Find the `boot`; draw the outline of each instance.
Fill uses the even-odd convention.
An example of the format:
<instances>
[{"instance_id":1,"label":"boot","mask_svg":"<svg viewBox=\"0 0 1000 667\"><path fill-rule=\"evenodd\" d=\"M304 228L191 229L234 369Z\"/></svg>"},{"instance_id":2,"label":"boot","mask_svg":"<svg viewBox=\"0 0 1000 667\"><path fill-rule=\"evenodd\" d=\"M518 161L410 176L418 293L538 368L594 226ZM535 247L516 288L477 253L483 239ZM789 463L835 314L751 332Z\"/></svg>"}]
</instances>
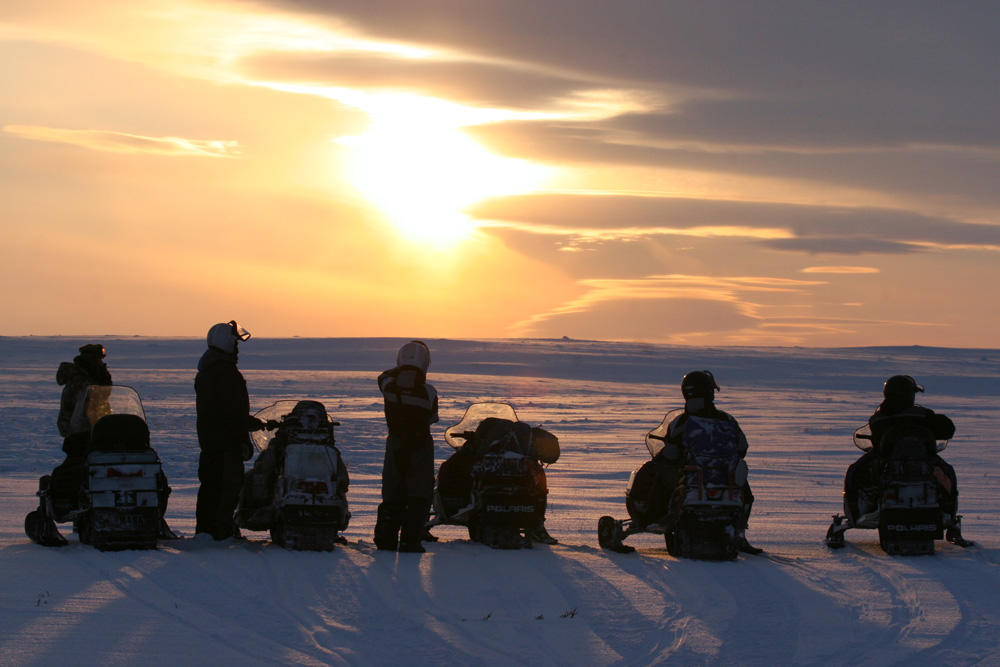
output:
<instances>
[{"instance_id":1,"label":"boot","mask_svg":"<svg viewBox=\"0 0 1000 667\"><path fill-rule=\"evenodd\" d=\"M399 552L420 553L426 551L421 545L422 538L427 532L426 525L430 504L429 499L413 497L407 499L406 503L403 509L399 542Z\"/></svg>"},{"instance_id":2,"label":"boot","mask_svg":"<svg viewBox=\"0 0 1000 667\"><path fill-rule=\"evenodd\" d=\"M745 536L745 530L740 530L737 534L737 549L741 552L746 554L755 555L763 553L763 549L755 547L750 544Z\"/></svg>"},{"instance_id":3,"label":"boot","mask_svg":"<svg viewBox=\"0 0 1000 667\"><path fill-rule=\"evenodd\" d=\"M68 542L59 532L54 520L47 516L43 509L40 508L28 513L25 518L25 533L32 541L43 546L52 547L66 546Z\"/></svg>"},{"instance_id":4,"label":"boot","mask_svg":"<svg viewBox=\"0 0 1000 667\"><path fill-rule=\"evenodd\" d=\"M387 507L385 503L379 505L377 512L377 518L374 530L374 541L377 549L381 550L396 551L398 546L400 526L400 522L399 518L392 508Z\"/></svg>"},{"instance_id":5,"label":"boot","mask_svg":"<svg viewBox=\"0 0 1000 667\"><path fill-rule=\"evenodd\" d=\"M526 537L533 542L536 542L551 545L558 544L558 541L548 533L544 525L544 519L525 531Z\"/></svg>"},{"instance_id":6,"label":"boot","mask_svg":"<svg viewBox=\"0 0 1000 667\"><path fill-rule=\"evenodd\" d=\"M178 535L171 530L163 517L161 516L158 529L158 539L165 540L181 539Z\"/></svg>"},{"instance_id":7,"label":"boot","mask_svg":"<svg viewBox=\"0 0 1000 667\"><path fill-rule=\"evenodd\" d=\"M845 540L844 535L850 524L844 522L844 516L840 515L833 515L833 519L826 535L825 542L828 547L834 549L838 549L845 546Z\"/></svg>"},{"instance_id":8,"label":"boot","mask_svg":"<svg viewBox=\"0 0 1000 667\"><path fill-rule=\"evenodd\" d=\"M961 532L961 516L957 515L952 525L947 528L945 535L945 540L963 548L974 546L975 542L963 539Z\"/></svg>"}]
</instances>

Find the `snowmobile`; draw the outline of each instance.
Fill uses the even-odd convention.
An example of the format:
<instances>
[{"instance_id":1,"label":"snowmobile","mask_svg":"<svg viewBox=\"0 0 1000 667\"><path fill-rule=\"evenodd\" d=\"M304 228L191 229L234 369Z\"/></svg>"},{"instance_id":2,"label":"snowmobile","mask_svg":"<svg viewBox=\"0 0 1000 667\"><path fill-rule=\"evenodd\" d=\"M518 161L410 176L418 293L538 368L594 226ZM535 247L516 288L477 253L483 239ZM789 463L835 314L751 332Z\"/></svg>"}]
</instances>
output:
<instances>
[{"instance_id":1,"label":"snowmobile","mask_svg":"<svg viewBox=\"0 0 1000 667\"><path fill-rule=\"evenodd\" d=\"M734 560L745 544L742 528L745 524L744 489L749 471L738 450L738 435L728 422L689 415L683 447L683 458L678 454L679 473L674 491L662 490L668 497L655 500L667 511L657 521L645 524L633 519L617 520L610 516L602 516L598 522L598 539L600 547L625 553L634 551L633 547L623 544L624 539L635 533L663 534L668 554L677 557L711 560ZM667 447L678 448L667 440L669 426L684 410L678 409L667 414L661 424L646 435L645 444L654 460ZM630 498L639 470L632 471L626 490L626 500ZM742 549L752 554L760 551L746 545Z\"/></svg>"},{"instance_id":2,"label":"snowmobile","mask_svg":"<svg viewBox=\"0 0 1000 667\"><path fill-rule=\"evenodd\" d=\"M950 514L942 509L931 457L947 448L948 440L937 441L930 430L922 426L904 424L889 429L882 437L879 447L880 484L876 488L858 490L858 516L854 518L845 492L843 515L835 514L825 539L827 546L835 549L845 546L844 533L848 528L878 529L880 547L889 555L911 555L934 554L936 540L944 538L959 546L966 547L974 544L961 537L961 516ZM871 452L874 446L870 424L865 424L854 433L854 444L864 452Z\"/></svg>"},{"instance_id":3,"label":"snowmobile","mask_svg":"<svg viewBox=\"0 0 1000 667\"><path fill-rule=\"evenodd\" d=\"M520 421L513 407L506 403L483 402L470 405L461 421L445 430L445 441L457 451L440 468L434 491L431 516L427 524L428 529L440 524L466 526L471 540L497 548L511 549L530 548L533 541L557 543L544 529L547 489L541 463L554 463L559 457L558 439L546 430Z\"/></svg>"},{"instance_id":4,"label":"snowmobile","mask_svg":"<svg viewBox=\"0 0 1000 667\"><path fill-rule=\"evenodd\" d=\"M81 543L89 544L101 550L154 549L161 534L162 517L170 490L162 471L161 461L150 445L150 435L140 398L133 388L121 385L89 385L72 416L75 443L66 461L40 480L40 507L25 516L25 533L35 542L49 547L68 544L55 527L55 523L72 521Z\"/></svg>"},{"instance_id":5,"label":"snowmobile","mask_svg":"<svg viewBox=\"0 0 1000 667\"><path fill-rule=\"evenodd\" d=\"M336 542L345 542L338 534L347 527L350 517L346 497L349 480L347 469L335 444L334 429L339 423L330 420L322 403L311 400L281 400L254 415L268 426L250 435L259 454L245 477L235 517L237 526L251 530L269 531L273 542L290 549L330 551Z\"/></svg>"}]
</instances>

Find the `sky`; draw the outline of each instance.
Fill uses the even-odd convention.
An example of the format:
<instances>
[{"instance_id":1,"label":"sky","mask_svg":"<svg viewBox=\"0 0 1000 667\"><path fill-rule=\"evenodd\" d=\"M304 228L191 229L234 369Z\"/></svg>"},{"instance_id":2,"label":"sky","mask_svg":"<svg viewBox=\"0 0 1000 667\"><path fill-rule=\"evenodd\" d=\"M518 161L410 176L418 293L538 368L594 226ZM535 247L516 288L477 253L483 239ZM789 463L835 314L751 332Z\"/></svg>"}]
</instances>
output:
<instances>
[{"instance_id":1,"label":"sky","mask_svg":"<svg viewBox=\"0 0 1000 667\"><path fill-rule=\"evenodd\" d=\"M257 336L561 337L713 345L998 347L1000 312L990 291L1000 280L1000 77L1000 4L983 2L602 2L583 0L464 2L264 0L254 2L5 0L0 12L0 335L105 334L200 336L215 322L235 319Z\"/></svg>"}]
</instances>

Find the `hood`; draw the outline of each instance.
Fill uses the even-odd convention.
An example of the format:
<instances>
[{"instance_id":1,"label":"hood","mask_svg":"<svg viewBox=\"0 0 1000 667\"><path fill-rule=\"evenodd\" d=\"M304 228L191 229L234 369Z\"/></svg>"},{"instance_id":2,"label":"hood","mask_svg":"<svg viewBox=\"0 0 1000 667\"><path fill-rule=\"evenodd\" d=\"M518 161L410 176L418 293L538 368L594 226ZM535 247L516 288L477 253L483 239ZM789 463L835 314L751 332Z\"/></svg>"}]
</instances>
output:
<instances>
[{"instance_id":1,"label":"hood","mask_svg":"<svg viewBox=\"0 0 1000 667\"><path fill-rule=\"evenodd\" d=\"M56 379L59 386L68 384L75 380L86 377L84 372L77 366L71 362L61 362L57 370Z\"/></svg>"}]
</instances>

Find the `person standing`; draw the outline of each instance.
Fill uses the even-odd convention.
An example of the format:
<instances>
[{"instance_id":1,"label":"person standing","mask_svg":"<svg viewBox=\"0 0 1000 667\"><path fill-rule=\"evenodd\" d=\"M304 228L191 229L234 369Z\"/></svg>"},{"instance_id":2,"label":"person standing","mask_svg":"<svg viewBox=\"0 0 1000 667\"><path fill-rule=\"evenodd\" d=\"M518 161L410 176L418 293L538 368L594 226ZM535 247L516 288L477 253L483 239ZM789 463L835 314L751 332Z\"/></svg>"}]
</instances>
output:
<instances>
[{"instance_id":1,"label":"person standing","mask_svg":"<svg viewBox=\"0 0 1000 667\"><path fill-rule=\"evenodd\" d=\"M200 484L196 505L196 533L208 533L217 541L240 535L233 519L244 477L243 462L252 457L253 448L248 431L260 430L264 423L249 414L249 397L245 380L237 367L238 343L250 339L250 333L231 321L212 325L207 334L208 348L199 361L195 381L197 424L200 453L198 473Z\"/></svg>"},{"instance_id":2,"label":"person standing","mask_svg":"<svg viewBox=\"0 0 1000 667\"><path fill-rule=\"evenodd\" d=\"M415 340L405 344L397 351L396 366L379 374L378 384L383 396L385 416L388 429L382 479L382 502L378 508L374 536L376 547L381 550L421 553L425 551L421 543L430 509L434 482L434 448L429 426L438 421L438 396L434 387L425 380L430 361L430 350L424 342Z\"/></svg>"}]
</instances>

